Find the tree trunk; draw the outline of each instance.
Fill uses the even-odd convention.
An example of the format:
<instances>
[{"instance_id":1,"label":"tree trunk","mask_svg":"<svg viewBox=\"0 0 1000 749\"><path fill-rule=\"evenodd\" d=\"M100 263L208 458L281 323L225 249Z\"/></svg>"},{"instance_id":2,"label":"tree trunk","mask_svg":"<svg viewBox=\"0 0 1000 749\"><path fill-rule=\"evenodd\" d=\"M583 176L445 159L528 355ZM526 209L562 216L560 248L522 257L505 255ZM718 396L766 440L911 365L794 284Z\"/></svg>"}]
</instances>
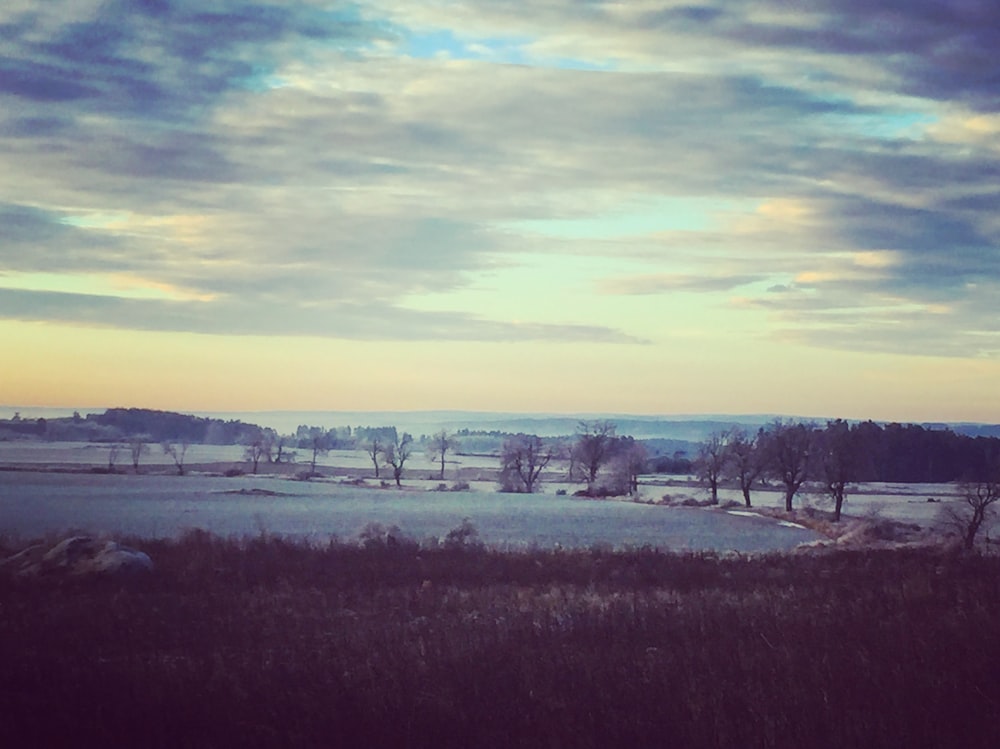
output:
<instances>
[{"instance_id":1,"label":"tree trunk","mask_svg":"<svg viewBox=\"0 0 1000 749\"><path fill-rule=\"evenodd\" d=\"M742 491L744 498L746 507L749 508L751 507L751 500L750 489L749 485L742 486Z\"/></svg>"}]
</instances>

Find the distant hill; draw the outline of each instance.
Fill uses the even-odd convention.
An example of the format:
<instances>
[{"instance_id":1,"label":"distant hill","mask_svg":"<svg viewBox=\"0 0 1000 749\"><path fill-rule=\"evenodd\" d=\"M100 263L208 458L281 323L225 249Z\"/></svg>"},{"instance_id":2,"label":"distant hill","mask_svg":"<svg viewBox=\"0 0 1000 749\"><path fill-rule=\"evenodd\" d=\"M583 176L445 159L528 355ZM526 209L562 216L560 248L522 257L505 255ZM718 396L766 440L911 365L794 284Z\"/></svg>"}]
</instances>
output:
<instances>
[{"instance_id":1,"label":"distant hill","mask_svg":"<svg viewBox=\"0 0 1000 749\"><path fill-rule=\"evenodd\" d=\"M75 439L106 440L137 432L152 434L156 440L177 439L183 434L194 441L220 443L241 441L248 432L263 427L272 428L280 434L294 434L300 425L326 428L392 426L417 436L430 435L440 430L536 434L543 437L568 437L575 433L580 422L606 419L616 423L618 433L648 442L661 455L683 450L693 453L710 434L738 426L754 430L774 420L776 415L653 415L617 414L541 414L446 410L424 411L276 411L176 413L149 409L112 408L101 413L94 409L79 409L86 417L74 416L72 409L2 407L10 417L0 420L0 434L5 430L9 438L42 436L37 420L47 421L48 439ZM1000 437L1000 425L954 422L920 423L925 429L948 430L971 437ZM826 422L824 418L781 417L786 420ZM11 419L19 411L20 418L16 422Z\"/></svg>"},{"instance_id":2,"label":"distant hill","mask_svg":"<svg viewBox=\"0 0 1000 749\"><path fill-rule=\"evenodd\" d=\"M358 427L394 426L417 436L431 434L442 429L454 432L462 430L536 434L542 437L563 437L573 435L581 421L609 420L615 423L619 434L632 436L638 439L662 439L701 442L711 433L739 425L756 429L772 420L774 416L708 416L702 417L599 414L537 414L459 411L386 411L382 412L346 411L268 411L264 412L208 412L200 415L246 421L273 428L281 433L294 433L299 425L330 428L347 426Z\"/></svg>"},{"instance_id":3,"label":"distant hill","mask_svg":"<svg viewBox=\"0 0 1000 749\"><path fill-rule=\"evenodd\" d=\"M260 427L235 420L226 420L159 410L130 408L112 408L100 413L89 413L84 416L76 412L69 416L25 418L18 410L8 419L0 419L0 439L37 439L51 441L115 442L139 436L150 442L187 442L193 444L241 444L260 432Z\"/></svg>"}]
</instances>

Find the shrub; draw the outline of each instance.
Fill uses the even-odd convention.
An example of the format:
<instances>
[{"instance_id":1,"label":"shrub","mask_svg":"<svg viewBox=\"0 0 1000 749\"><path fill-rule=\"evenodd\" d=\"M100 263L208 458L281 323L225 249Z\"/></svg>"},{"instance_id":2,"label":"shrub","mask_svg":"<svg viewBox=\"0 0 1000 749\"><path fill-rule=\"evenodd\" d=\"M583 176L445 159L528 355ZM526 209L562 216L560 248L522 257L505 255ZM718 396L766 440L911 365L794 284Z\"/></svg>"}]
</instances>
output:
<instances>
[{"instance_id":1,"label":"shrub","mask_svg":"<svg viewBox=\"0 0 1000 749\"><path fill-rule=\"evenodd\" d=\"M478 530L469 518L464 518L460 524L448 532L443 541L443 547L446 549L466 549L481 548L482 544L478 537Z\"/></svg>"}]
</instances>

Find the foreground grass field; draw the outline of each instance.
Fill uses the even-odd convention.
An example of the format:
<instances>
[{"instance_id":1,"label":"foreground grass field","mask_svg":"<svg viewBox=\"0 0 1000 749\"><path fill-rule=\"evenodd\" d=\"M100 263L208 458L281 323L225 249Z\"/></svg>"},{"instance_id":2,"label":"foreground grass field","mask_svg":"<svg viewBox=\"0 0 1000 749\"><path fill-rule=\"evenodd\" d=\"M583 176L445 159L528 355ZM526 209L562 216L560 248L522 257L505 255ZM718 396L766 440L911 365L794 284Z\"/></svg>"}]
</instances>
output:
<instances>
[{"instance_id":1,"label":"foreground grass field","mask_svg":"<svg viewBox=\"0 0 1000 749\"><path fill-rule=\"evenodd\" d=\"M926 551L864 552L736 558L595 550L498 553L477 549L392 546L372 537L367 546L340 544L317 548L265 536L236 542L193 532L176 541L135 542L157 561L153 576L128 584L0 581L0 720L9 746L163 746L622 747L626 746L745 747L997 747L1000 735L1000 559Z\"/></svg>"}]
</instances>

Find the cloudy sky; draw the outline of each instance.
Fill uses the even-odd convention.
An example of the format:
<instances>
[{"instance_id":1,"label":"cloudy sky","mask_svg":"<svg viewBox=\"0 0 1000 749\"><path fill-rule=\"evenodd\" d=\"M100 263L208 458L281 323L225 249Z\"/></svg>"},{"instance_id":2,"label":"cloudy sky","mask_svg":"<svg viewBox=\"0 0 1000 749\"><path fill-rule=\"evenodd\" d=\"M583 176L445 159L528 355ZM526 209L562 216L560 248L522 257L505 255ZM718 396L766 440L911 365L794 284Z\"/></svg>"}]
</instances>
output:
<instances>
[{"instance_id":1,"label":"cloudy sky","mask_svg":"<svg viewBox=\"0 0 1000 749\"><path fill-rule=\"evenodd\" d=\"M601 2L586 0L365 0L355 3L212 0L4 0L0 22L0 404L141 406L190 410L451 408L511 411L673 413L771 413L905 420L1000 420L1000 7L995 0L718 0Z\"/></svg>"}]
</instances>

